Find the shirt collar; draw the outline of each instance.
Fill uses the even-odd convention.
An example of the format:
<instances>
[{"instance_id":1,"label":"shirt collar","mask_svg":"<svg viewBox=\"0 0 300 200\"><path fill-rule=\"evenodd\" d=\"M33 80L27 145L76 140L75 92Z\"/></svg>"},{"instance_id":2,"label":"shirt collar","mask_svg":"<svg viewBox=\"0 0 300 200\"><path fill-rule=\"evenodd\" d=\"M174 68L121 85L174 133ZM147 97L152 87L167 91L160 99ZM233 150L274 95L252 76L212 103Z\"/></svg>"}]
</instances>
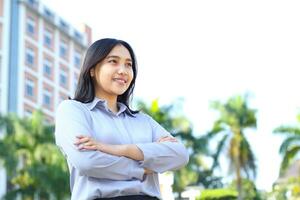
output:
<instances>
[{"instance_id":1,"label":"shirt collar","mask_svg":"<svg viewBox=\"0 0 300 200\"><path fill-rule=\"evenodd\" d=\"M95 97L92 102L86 103L84 104L91 110L92 110L97 106L95 105L102 104L102 105L105 104L107 105L107 104L106 100L100 99L96 97Z\"/></svg>"},{"instance_id":2,"label":"shirt collar","mask_svg":"<svg viewBox=\"0 0 300 200\"><path fill-rule=\"evenodd\" d=\"M88 103L86 103L86 106L91 110L92 110L96 107L100 108L104 109L103 108L107 111L110 112L107 105L107 101L103 99L101 99L97 97L95 97L93 101ZM134 115L129 109L126 105L120 102L117 102L117 106L118 104L119 109L118 113L115 114L118 115L124 112L124 111L128 114L132 116L134 116Z\"/></svg>"}]
</instances>

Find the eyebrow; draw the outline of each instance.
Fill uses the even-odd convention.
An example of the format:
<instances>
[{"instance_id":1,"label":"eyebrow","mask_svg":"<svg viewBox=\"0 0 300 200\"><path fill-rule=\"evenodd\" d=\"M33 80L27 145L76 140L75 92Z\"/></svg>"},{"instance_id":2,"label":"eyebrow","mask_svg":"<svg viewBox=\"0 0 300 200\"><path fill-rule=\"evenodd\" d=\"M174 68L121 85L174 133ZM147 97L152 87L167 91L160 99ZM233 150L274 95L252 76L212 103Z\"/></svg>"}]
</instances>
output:
<instances>
[{"instance_id":1,"label":"eyebrow","mask_svg":"<svg viewBox=\"0 0 300 200\"><path fill-rule=\"evenodd\" d=\"M110 55L112 56L107 56L107 58L105 59L114 58L120 59L120 57L118 56ZM128 61L132 62L132 59L128 58L125 60Z\"/></svg>"}]
</instances>

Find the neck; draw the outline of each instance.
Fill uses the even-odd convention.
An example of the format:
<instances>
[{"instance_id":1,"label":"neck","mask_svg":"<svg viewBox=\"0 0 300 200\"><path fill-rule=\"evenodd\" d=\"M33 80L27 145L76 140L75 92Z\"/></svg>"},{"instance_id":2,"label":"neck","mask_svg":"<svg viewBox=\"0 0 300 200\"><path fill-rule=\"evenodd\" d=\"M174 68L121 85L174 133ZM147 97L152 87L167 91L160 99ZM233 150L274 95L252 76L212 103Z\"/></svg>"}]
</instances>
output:
<instances>
[{"instance_id":1,"label":"neck","mask_svg":"<svg viewBox=\"0 0 300 200\"><path fill-rule=\"evenodd\" d=\"M107 100L107 105L110 110L115 113L117 113L118 112L117 99L113 100Z\"/></svg>"},{"instance_id":2,"label":"neck","mask_svg":"<svg viewBox=\"0 0 300 200\"><path fill-rule=\"evenodd\" d=\"M107 101L107 105L110 110L115 113L119 112L118 111L117 100L117 96L107 96L96 94L96 97Z\"/></svg>"}]
</instances>

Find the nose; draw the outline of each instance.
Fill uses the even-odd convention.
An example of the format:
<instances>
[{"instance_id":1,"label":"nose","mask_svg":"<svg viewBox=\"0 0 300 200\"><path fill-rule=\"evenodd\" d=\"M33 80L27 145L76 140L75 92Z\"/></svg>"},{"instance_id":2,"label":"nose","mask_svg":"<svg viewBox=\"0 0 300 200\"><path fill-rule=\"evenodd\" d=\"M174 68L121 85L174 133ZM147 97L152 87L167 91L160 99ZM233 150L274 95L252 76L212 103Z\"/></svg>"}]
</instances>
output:
<instances>
[{"instance_id":1,"label":"nose","mask_svg":"<svg viewBox=\"0 0 300 200\"><path fill-rule=\"evenodd\" d=\"M127 73L127 72L125 64L120 64L118 70L119 75L120 74L124 74Z\"/></svg>"}]
</instances>

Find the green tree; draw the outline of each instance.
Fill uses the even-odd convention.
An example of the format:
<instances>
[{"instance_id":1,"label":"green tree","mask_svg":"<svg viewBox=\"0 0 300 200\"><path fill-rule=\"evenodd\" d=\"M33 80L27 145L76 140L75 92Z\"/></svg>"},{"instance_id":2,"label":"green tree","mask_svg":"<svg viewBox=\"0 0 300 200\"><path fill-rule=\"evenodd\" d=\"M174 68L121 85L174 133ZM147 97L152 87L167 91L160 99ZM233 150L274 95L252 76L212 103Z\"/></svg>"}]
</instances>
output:
<instances>
[{"instance_id":1,"label":"green tree","mask_svg":"<svg viewBox=\"0 0 300 200\"><path fill-rule=\"evenodd\" d=\"M257 189L253 181L246 179L242 179L242 187L243 193L242 191L243 196L242 199L245 200L262 200L260 193ZM229 187L229 189L233 189L233 191L236 187L236 182L238 181L234 180Z\"/></svg>"},{"instance_id":2,"label":"green tree","mask_svg":"<svg viewBox=\"0 0 300 200\"><path fill-rule=\"evenodd\" d=\"M297 119L298 125L292 126L287 125L283 125L279 127L274 130L274 133L284 135L285 137L280 147L279 152L283 157L281 164L280 171L280 175L284 175L283 174L288 167L295 161L296 157L296 156L300 151L300 114L298 114Z\"/></svg>"},{"instance_id":3,"label":"green tree","mask_svg":"<svg viewBox=\"0 0 300 200\"><path fill-rule=\"evenodd\" d=\"M232 97L226 102L224 104L218 101L212 102L212 108L219 112L219 117L215 122L212 129L208 134L208 138L211 139L215 138L217 136L221 138L217 145L216 151L213 156L214 160L212 168L213 170L219 166L219 158L221 153L227 151L228 155L228 159L230 164L230 172L234 172L236 177L237 183L238 199L241 200L242 198L242 178L243 172L246 174L247 178L255 178L256 174L256 169L255 158L253 152L247 139L245 136L245 130L248 128L256 128L256 115L255 117L256 110L249 108L246 95L245 97L239 96Z\"/></svg>"},{"instance_id":4,"label":"green tree","mask_svg":"<svg viewBox=\"0 0 300 200\"><path fill-rule=\"evenodd\" d=\"M42 199L48 199L52 198L60 200L69 197L68 190L69 190L68 177L68 170L64 159L54 143L54 138L53 134L54 130L54 126L49 125L45 125L42 113L38 111L33 113L32 118L27 118L21 119L14 115L4 116L0 117L0 122L1 128L4 133L4 137L0 141L0 158L6 170L8 181L7 179L8 191L4 198L7 199L16 199L17 196L21 196L23 199L30 200L35 198Z\"/></svg>"}]
</instances>

